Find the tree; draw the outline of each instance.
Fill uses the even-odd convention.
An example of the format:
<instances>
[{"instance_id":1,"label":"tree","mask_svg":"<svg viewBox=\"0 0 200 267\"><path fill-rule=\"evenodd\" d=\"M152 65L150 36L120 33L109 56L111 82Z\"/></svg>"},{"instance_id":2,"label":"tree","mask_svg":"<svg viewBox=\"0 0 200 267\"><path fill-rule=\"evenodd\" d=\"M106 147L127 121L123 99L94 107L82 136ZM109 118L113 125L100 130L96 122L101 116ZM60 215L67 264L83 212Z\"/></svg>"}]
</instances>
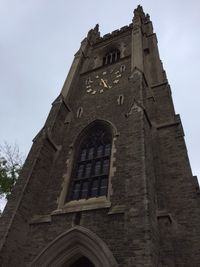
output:
<instances>
[{"instance_id":1,"label":"tree","mask_svg":"<svg viewBox=\"0 0 200 267\"><path fill-rule=\"evenodd\" d=\"M23 163L23 155L19 152L19 148L16 144L12 146L13 145L9 145L6 141L4 144L0 146L0 198L4 197L8 198L15 183L18 177L22 167Z\"/></svg>"}]
</instances>

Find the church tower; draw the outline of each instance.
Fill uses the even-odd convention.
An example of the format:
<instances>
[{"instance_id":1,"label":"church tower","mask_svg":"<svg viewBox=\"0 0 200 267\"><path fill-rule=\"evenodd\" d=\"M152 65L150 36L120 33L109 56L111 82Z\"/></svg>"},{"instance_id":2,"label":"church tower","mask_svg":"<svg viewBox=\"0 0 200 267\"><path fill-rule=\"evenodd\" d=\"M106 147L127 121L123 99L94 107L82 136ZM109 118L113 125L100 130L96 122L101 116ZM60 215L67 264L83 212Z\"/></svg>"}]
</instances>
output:
<instances>
[{"instance_id":1,"label":"church tower","mask_svg":"<svg viewBox=\"0 0 200 267\"><path fill-rule=\"evenodd\" d=\"M184 134L179 114L175 114L170 88L159 55L156 36L149 16L144 13L142 7L135 9L132 23L101 38L98 25L88 33L75 57L66 80L60 94L54 102L44 126L33 141L33 145L25 163L20 177L16 184L0 221L0 266L7 267L25 266L48 267L139 267L143 266L160 267L190 267L200 266L200 193L197 178L192 175L184 139Z\"/></svg>"}]
</instances>

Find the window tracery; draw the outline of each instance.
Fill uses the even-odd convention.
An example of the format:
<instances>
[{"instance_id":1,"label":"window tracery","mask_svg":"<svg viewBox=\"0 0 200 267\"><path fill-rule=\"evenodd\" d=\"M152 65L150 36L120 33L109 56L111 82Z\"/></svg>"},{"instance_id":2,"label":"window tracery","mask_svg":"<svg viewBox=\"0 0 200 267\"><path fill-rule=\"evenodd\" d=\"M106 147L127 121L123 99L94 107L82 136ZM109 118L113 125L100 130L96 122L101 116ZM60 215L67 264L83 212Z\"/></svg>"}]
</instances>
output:
<instances>
[{"instance_id":1,"label":"window tracery","mask_svg":"<svg viewBox=\"0 0 200 267\"><path fill-rule=\"evenodd\" d=\"M75 160L74 167L72 174L70 190L69 195L69 200L73 200L86 199L93 197L99 197L107 194L108 183L109 169L110 165L111 147L112 137L110 132L102 126L97 128L97 126L92 128L80 143L78 154Z\"/></svg>"}]
</instances>

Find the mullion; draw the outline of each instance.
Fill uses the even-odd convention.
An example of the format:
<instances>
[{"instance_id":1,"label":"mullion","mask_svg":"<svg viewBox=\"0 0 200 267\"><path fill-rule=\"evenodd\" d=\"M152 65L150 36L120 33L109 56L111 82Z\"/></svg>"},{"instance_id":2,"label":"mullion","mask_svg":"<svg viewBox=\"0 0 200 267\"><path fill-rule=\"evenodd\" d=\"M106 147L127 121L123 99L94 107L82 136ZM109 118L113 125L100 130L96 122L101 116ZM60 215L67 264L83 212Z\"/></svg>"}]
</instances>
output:
<instances>
[{"instance_id":1,"label":"mullion","mask_svg":"<svg viewBox=\"0 0 200 267\"><path fill-rule=\"evenodd\" d=\"M111 146L110 149L109 154L106 154L106 146L111 144L106 143L104 146L104 148L103 155L106 156L110 157L111 151Z\"/></svg>"},{"instance_id":2,"label":"mullion","mask_svg":"<svg viewBox=\"0 0 200 267\"><path fill-rule=\"evenodd\" d=\"M81 199L82 188L83 184L83 180L81 180L80 183L80 187L78 196L78 200Z\"/></svg>"},{"instance_id":3,"label":"mullion","mask_svg":"<svg viewBox=\"0 0 200 267\"><path fill-rule=\"evenodd\" d=\"M80 190L79 199L82 199L83 189L84 184L87 182L89 183L89 179L87 178L81 180L81 185ZM88 195L88 189L87 191L87 195ZM85 197L87 198L87 196Z\"/></svg>"},{"instance_id":4,"label":"mullion","mask_svg":"<svg viewBox=\"0 0 200 267\"><path fill-rule=\"evenodd\" d=\"M100 192L100 186L101 178L102 170L103 160L104 148L104 144L103 146L102 153L100 157L99 156L98 160L95 160L95 164L96 163L100 161L100 173L98 173L98 177L93 178L98 180L97 187L97 197L99 196ZM97 157L98 147L100 146L97 146L96 151L96 159Z\"/></svg>"},{"instance_id":5,"label":"mullion","mask_svg":"<svg viewBox=\"0 0 200 267\"><path fill-rule=\"evenodd\" d=\"M97 148L96 146L94 147L93 158L91 160L91 171L90 175L91 174L89 178L88 193L88 198L91 197L91 193L93 180L93 175L95 166L96 160L95 160L97 152Z\"/></svg>"},{"instance_id":6,"label":"mullion","mask_svg":"<svg viewBox=\"0 0 200 267\"><path fill-rule=\"evenodd\" d=\"M87 160L89 161L84 162L84 167L83 174L83 178L87 178L86 175L87 165L92 161L90 160L91 161ZM90 176L90 175L89 174L89 176Z\"/></svg>"},{"instance_id":7,"label":"mullion","mask_svg":"<svg viewBox=\"0 0 200 267\"><path fill-rule=\"evenodd\" d=\"M104 187L106 191L107 194L108 186L108 175L104 175L102 176L101 177L100 188L99 192L99 196L102 196L102 194L100 194L100 190L101 191L103 187L102 186L102 181L105 180L106 180L106 186L104 186Z\"/></svg>"},{"instance_id":8,"label":"mullion","mask_svg":"<svg viewBox=\"0 0 200 267\"><path fill-rule=\"evenodd\" d=\"M90 176L89 180L88 189L88 198L92 197L91 196L91 192L92 182L93 180Z\"/></svg>"},{"instance_id":9,"label":"mullion","mask_svg":"<svg viewBox=\"0 0 200 267\"><path fill-rule=\"evenodd\" d=\"M108 164L107 169L105 174L107 175L109 173L110 163L109 157L104 157L103 162L103 168L103 170L105 165L106 165L104 162L104 161L108 161ZM105 173L103 172L102 172L103 174Z\"/></svg>"},{"instance_id":10,"label":"mullion","mask_svg":"<svg viewBox=\"0 0 200 267\"><path fill-rule=\"evenodd\" d=\"M83 186L84 182L88 180L88 177L85 177L86 173L87 164L92 160L87 159L89 158L90 147L88 147L83 149L86 149L86 155L83 161L82 161L80 157L80 160L77 165L77 168L76 173L80 165L83 165L83 168L82 177L76 180L78 182L80 182L80 186L78 194L78 199L81 199L82 198L82 194ZM91 174L91 170L90 173L89 178Z\"/></svg>"},{"instance_id":11,"label":"mullion","mask_svg":"<svg viewBox=\"0 0 200 267\"><path fill-rule=\"evenodd\" d=\"M101 176L99 176L98 179L98 185L97 196L101 195L100 194L100 190L101 180Z\"/></svg>"},{"instance_id":12,"label":"mullion","mask_svg":"<svg viewBox=\"0 0 200 267\"><path fill-rule=\"evenodd\" d=\"M77 197L74 199L74 197L76 190L75 191L76 187L76 186L79 182L80 184L80 181L75 181L77 180L73 181L73 184L71 193L71 197L73 200L77 200L79 199L80 193L80 187L78 192L77 194Z\"/></svg>"},{"instance_id":13,"label":"mullion","mask_svg":"<svg viewBox=\"0 0 200 267\"><path fill-rule=\"evenodd\" d=\"M103 154L101 158L100 157L101 165L101 169L100 173L102 174L103 172L104 158ZM104 151L104 148L103 149Z\"/></svg>"},{"instance_id":14,"label":"mullion","mask_svg":"<svg viewBox=\"0 0 200 267\"><path fill-rule=\"evenodd\" d=\"M84 173L84 162L79 162L77 165L75 173L75 178L76 180L82 178ZM83 166L83 171L82 169L81 177L79 177L79 171L81 166Z\"/></svg>"}]
</instances>

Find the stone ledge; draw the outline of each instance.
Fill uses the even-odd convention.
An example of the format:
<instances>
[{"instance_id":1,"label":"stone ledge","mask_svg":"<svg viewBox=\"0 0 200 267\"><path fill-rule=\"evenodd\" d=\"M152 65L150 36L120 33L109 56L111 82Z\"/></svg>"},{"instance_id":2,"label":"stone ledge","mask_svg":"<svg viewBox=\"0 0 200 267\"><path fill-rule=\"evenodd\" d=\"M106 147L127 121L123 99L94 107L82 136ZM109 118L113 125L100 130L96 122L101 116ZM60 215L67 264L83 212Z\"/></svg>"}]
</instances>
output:
<instances>
[{"instance_id":1,"label":"stone ledge","mask_svg":"<svg viewBox=\"0 0 200 267\"><path fill-rule=\"evenodd\" d=\"M170 223L171 225L173 221L172 216L171 214L166 211L157 211L157 219L168 219L168 220Z\"/></svg>"},{"instance_id":2,"label":"stone ledge","mask_svg":"<svg viewBox=\"0 0 200 267\"><path fill-rule=\"evenodd\" d=\"M168 83L167 79L166 81L160 83L154 84L151 85L151 88L155 88L161 86L169 84Z\"/></svg>"},{"instance_id":3,"label":"stone ledge","mask_svg":"<svg viewBox=\"0 0 200 267\"><path fill-rule=\"evenodd\" d=\"M155 127L159 130L165 128L176 126L180 124L180 122L178 122L174 121L176 122L171 122L158 125L155 125Z\"/></svg>"},{"instance_id":4,"label":"stone ledge","mask_svg":"<svg viewBox=\"0 0 200 267\"><path fill-rule=\"evenodd\" d=\"M51 222L51 216L49 215L37 215L33 217L29 223L30 224L47 223Z\"/></svg>"},{"instance_id":5,"label":"stone ledge","mask_svg":"<svg viewBox=\"0 0 200 267\"><path fill-rule=\"evenodd\" d=\"M53 211L51 215L59 215L59 214L75 212L81 211L98 209L103 208L110 208L111 206L111 204L109 200L104 196L103 197L93 198L88 199L74 200L67 203L63 206L63 208Z\"/></svg>"},{"instance_id":6,"label":"stone ledge","mask_svg":"<svg viewBox=\"0 0 200 267\"><path fill-rule=\"evenodd\" d=\"M112 207L111 207L108 213L108 215L120 214L124 214L125 212L125 206L123 205L117 205Z\"/></svg>"}]
</instances>

